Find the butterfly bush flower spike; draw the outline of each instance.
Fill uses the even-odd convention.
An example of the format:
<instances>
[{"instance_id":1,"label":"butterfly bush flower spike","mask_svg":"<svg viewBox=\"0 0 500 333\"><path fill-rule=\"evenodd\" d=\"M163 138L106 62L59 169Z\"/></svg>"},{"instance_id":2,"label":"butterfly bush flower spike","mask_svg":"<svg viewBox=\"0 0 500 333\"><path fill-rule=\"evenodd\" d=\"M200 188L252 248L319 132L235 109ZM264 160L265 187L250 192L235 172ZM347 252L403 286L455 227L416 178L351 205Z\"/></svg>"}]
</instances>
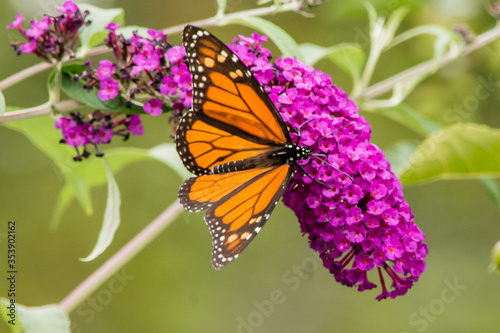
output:
<instances>
[{"instance_id":1,"label":"butterfly bush flower spike","mask_svg":"<svg viewBox=\"0 0 500 333\"><path fill-rule=\"evenodd\" d=\"M89 69L77 78L84 81L88 90L94 87L99 88L99 99L104 100L112 99L120 94L126 99L127 103L142 103L144 111L149 114L155 116L162 114L164 110L169 108L180 111L191 106L192 90L191 76L186 65L186 55L183 47L170 45L167 41L167 36L161 31L149 29L145 37L134 32L129 39L115 32L120 24L110 23L107 27L109 34L105 41L107 46L112 49L116 59L100 61L99 66L95 70L89 65Z\"/></svg>"},{"instance_id":2,"label":"butterfly bush flower spike","mask_svg":"<svg viewBox=\"0 0 500 333\"><path fill-rule=\"evenodd\" d=\"M20 24L24 21L24 17L20 13L16 15L14 22L6 26L9 29L17 29L27 42L16 41L11 43L18 55L25 53L32 53L41 58L49 62L56 61L60 61L65 55L74 56L73 49L77 42L82 29L91 23L86 19L88 12L81 13L76 4L71 1L66 1L63 6L55 8L63 15L53 16L46 15L40 20L32 20L29 28L25 30Z\"/></svg>"},{"instance_id":3,"label":"butterfly bush flower spike","mask_svg":"<svg viewBox=\"0 0 500 333\"><path fill-rule=\"evenodd\" d=\"M142 124L139 115L120 116L116 114L105 114L99 111L96 111L88 115L83 115L77 112L71 113L70 117L62 116L55 122L55 128L61 130L63 139L59 141L75 148L77 155L72 159L79 161L90 156L87 146L94 146L97 156L103 155L100 149L100 145L110 143L113 136L120 136L125 140L129 138L130 134L135 135L143 135Z\"/></svg>"},{"instance_id":4,"label":"butterfly bush flower spike","mask_svg":"<svg viewBox=\"0 0 500 333\"><path fill-rule=\"evenodd\" d=\"M377 300L406 294L426 268L427 245L423 242L425 235L414 222L414 217L408 204L404 199L401 184L392 171L381 149L371 142L371 129L369 124L358 112L358 107L349 99L342 89L332 85L331 77L293 58L278 58L275 64L271 63L271 53L260 44L266 41L266 36L254 35L235 39L230 47L250 68L259 82L263 85L296 139L299 145L311 148L318 156L301 163L308 176L301 172L296 172L283 196L284 203L295 212L300 222L302 232L308 236L311 248L318 252L325 266L342 285L357 287L359 291L376 288L367 273L376 269L374 276L379 278L382 291ZM295 134L300 127L300 138Z\"/></svg>"}]
</instances>

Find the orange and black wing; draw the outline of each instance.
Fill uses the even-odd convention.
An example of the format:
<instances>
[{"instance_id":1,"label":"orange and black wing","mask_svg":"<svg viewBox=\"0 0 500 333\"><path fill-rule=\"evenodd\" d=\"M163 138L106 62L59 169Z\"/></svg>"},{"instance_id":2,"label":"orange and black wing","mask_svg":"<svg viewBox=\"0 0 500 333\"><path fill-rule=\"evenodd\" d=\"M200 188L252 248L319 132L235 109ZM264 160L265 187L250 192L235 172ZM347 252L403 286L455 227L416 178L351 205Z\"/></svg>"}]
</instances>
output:
<instances>
[{"instance_id":1,"label":"orange and black wing","mask_svg":"<svg viewBox=\"0 0 500 333\"><path fill-rule=\"evenodd\" d=\"M235 135L227 131L208 124L198 118L196 113L192 111L188 111L183 117L180 122L176 132L176 148L179 155L184 164L189 171L197 175L210 174L213 167L235 161L239 161L251 158L264 153L271 148L271 146L250 141L245 138Z\"/></svg>"},{"instance_id":2,"label":"orange and black wing","mask_svg":"<svg viewBox=\"0 0 500 333\"><path fill-rule=\"evenodd\" d=\"M271 100L250 71L244 64L224 43L208 32L202 29L188 25L183 31L183 43L185 47L193 83L193 110L198 118L208 124L232 134L260 144L280 146L291 142L286 125Z\"/></svg>"},{"instance_id":3,"label":"orange and black wing","mask_svg":"<svg viewBox=\"0 0 500 333\"><path fill-rule=\"evenodd\" d=\"M187 179L179 190L180 203L189 211L200 211L206 209L205 220L210 230L213 239L212 262L214 268L219 269L236 258L251 241L260 230L267 220L275 207L289 181L293 169L291 165L286 164L279 166L262 168L219 174L205 175Z\"/></svg>"}]
</instances>

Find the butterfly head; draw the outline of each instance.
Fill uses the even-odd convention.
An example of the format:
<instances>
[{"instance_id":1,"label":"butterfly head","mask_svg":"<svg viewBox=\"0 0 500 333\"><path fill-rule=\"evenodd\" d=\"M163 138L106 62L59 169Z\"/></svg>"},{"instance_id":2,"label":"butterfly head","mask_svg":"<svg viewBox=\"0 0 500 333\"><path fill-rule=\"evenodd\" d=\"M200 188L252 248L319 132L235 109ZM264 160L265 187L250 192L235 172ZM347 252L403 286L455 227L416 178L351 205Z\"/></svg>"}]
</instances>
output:
<instances>
[{"instance_id":1,"label":"butterfly head","mask_svg":"<svg viewBox=\"0 0 500 333\"><path fill-rule=\"evenodd\" d=\"M296 159L295 161L300 160L306 159L310 157L313 153L312 149L308 147L304 147L294 146L295 149Z\"/></svg>"}]
</instances>

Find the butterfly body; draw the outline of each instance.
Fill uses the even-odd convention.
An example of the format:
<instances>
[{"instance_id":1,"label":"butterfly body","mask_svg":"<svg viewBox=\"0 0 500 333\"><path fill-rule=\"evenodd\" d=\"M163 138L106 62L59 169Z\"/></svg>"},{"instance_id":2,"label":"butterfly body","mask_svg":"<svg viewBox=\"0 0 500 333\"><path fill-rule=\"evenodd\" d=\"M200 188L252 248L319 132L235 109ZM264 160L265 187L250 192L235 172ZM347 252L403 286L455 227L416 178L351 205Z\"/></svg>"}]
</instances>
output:
<instances>
[{"instance_id":1,"label":"butterfly body","mask_svg":"<svg viewBox=\"0 0 500 333\"><path fill-rule=\"evenodd\" d=\"M185 26L183 40L193 81L193 108L182 117L176 132L176 147L180 157L187 169L197 176L186 180L179 190L178 196L181 204L189 211L206 210L205 219L213 238L212 263L217 270L235 259L262 228L285 190L298 161L309 158L312 154L311 149L293 144L286 125L272 102L252 74L235 54L223 43L205 30L192 26Z\"/></svg>"},{"instance_id":2,"label":"butterfly body","mask_svg":"<svg viewBox=\"0 0 500 333\"><path fill-rule=\"evenodd\" d=\"M295 164L297 161L308 158L312 154L311 149L290 144L282 147L269 148L268 150L260 155L243 160L235 161L218 165L212 168L212 174L221 174L258 168L274 167L282 165L286 163L289 164Z\"/></svg>"}]
</instances>

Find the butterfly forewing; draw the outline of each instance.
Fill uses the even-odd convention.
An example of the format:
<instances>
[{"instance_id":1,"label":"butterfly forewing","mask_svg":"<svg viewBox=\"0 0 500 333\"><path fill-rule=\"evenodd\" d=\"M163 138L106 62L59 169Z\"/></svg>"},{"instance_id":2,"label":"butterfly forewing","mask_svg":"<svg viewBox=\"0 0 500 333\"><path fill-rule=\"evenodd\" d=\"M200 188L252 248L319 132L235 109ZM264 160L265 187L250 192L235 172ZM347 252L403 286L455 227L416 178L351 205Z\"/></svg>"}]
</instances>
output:
<instances>
[{"instance_id":1,"label":"butterfly forewing","mask_svg":"<svg viewBox=\"0 0 500 333\"><path fill-rule=\"evenodd\" d=\"M247 159L261 154L271 147L270 146L256 143L246 139L210 125L199 119L193 111L189 111L183 116L176 132L176 142L177 150L184 164L189 171L197 175L209 174L213 167L235 161Z\"/></svg>"},{"instance_id":2,"label":"butterfly forewing","mask_svg":"<svg viewBox=\"0 0 500 333\"><path fill-rule=\"evenodd\" d=\"M287 143L290 139L286 126L274 105L250 71L238 57L222 42L206 31L192 26L186 26L183 37L193 81L193 109L200 119L235 134L260 143L280 145Z\"/></svg>"}]
</instances>

